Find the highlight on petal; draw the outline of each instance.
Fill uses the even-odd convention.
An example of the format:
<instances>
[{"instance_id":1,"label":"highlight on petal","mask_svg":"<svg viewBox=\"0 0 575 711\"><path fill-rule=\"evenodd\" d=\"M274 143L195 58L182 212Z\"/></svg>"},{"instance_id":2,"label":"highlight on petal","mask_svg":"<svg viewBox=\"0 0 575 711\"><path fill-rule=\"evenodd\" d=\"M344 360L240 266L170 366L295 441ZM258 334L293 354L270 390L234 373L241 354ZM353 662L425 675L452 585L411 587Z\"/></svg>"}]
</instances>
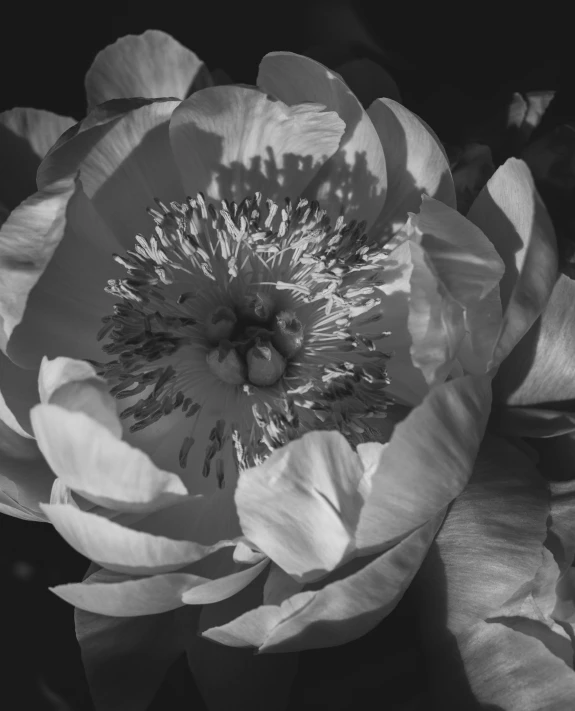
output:
<instances>
[{"instance_id":1,"label":"highlight on petal","mask_svg":"<svg viewBox=\"0 0 575 711\"><path fill-rule=\"evenodd\" d=\"M80 171L84 191L121 244L130 249L133 245L135 234L139 232L146 234L153 231L154 224L145 208L154 207L154 198L168 202L185 198L169 143L168 122L179 101L164 99L110 100L93 110L86 118L64 136L45 158L38 171L38 183L41 187L59 177L73 175Z\"/></svg>"},{"instance_id":2,"label":"highlight on petal","mask_svg":"<svg viewBox=\"0 0 575 711\"><path fill-rule=\"evenodd\" d=\"M508 355L525 334L544 309L549 299L557 277L557 253L555 233L547 211L537 192L529 169L523 161L510 158L493 175L476 199L466 217L481 229L494 245L505 265L505 272L500 284L503 313L503 321L491 366L497 366Z\"/></svg>"},{"instance_id":3,"label":"highlight on petal","mask_svg":"<svg viewBox=\"0 0 575 711\"><path fill-rule=\"evenodd\" d=\"M417 570L442 519L442 513L412 533L398 544L351 575L327 584L320 590L297 593L278 605L265 605L249 611L228 623L205 631L202 636L230 646L257 646L261 652L290 651L331 646L344 643L362 636L395 608Z\"/></svg>"},{"instance_id":4,"label":"highlight on petal","mask_svg":"<svg viewBox=\"0 0 575 711\"><path fill-rule=\"evenodd\" d=\"M376 220L384 204L387 187L386 161L380 139L369 117L354 94L339 76L321 64L307 57L287 52L273 52L266 55L261 62L257 82L261 89L291 106L305 102L318 102L337 114L345 122L345 130L337 151L324 165L305 191L304 196L325 203L332 218L339 216L341 207L345 210L346 220L366 220L368 227Z\"/></svg>"},{"instance_id":5,"label":"highlight on petal","mask_svg":"<svg viewBox=\"0 0 575 711\"><path fill-rule=\"evenodd\" d=\"M174 154L187 194L194 195L200 191L215 199L232 199L238 202L257 191L262 192L264 198L282 203L286 196L296 199L318 172L325 161L337 150L345 125L334 111L326 111L323 105L310 103L291 106L270 97L255 88L236 86L222 86L201 90L182 103L174 112L170 125L170 135Z\"/></svg>"},{"instance_id":6,"label":"highlight on petal","mask_svg":"<svg viewBox=\"0 0 575 711\"><path fill-rule=\"evenodd\" d=\"M201 545L191 541L179 541L130 529L96 514L83 511L71 505L57 504L42 504L42 509L56 529L69 544L83 555L109 570L132 575L147 575L171 572L197 561L223 548L235 545L235 541L225 540L210 546Z\"/></svg>"},{"instance_id":7,"label":"highlight on petal","mask_svg":"<svg viewBox=\"0 0 575 711\"><path fill-rule=\"evenodd\" d=\"M361 513L356 535L356 547L364 553L374 552L421 526L445 507L462 491L471 475L476 455L483 436L491 403L490 380L486 377L465 376L448 382L433 388L420 405L412 410L405 420L397 425L388 444L382 448L378 458L371 456L371 490Z\"/></svg>"},{"instance_id":8,"label":"highlight on petal","mask_svg":"<svg viewBox=\"0 0 575 711\"><path fill-rule=\"evenodd\" d=\"M29 108L15 108L10 110L0 113L0 163L3 167L0 183L0 194L4 206L10 210L14 209L18 204L36 192L36 172L41 160L60 136L76 122L72 118L60 116L51 112Z\"/></svg>"},{"instance_id":9,"label":"highlight on petal","mask_svg":"<svg viewBox=\"0 0 575 711\"><path fill-rule=\"evenodd\" d=\"M447 157L437 138L418 117L396 101L389 98L379 98L368 108L368 114L377 132L384 150L388 177L388 186L386 199L382 210L370 232L375 239L388 238L397 232L408 219L408 213L418 211L422 195L432 197L450 207L456 208L455 191Z\"/></svg>"},{"instance_id":10,"label":"highlight on petal","mask_svg":"<svg viewBox=\"0 0 575 711\"><path fill-rule=\"evenodd\" d=\"M22 318L29 293L41 276L63 236L66 220L66 212L68 204L76 188L74 178L59 181L39 191L26 200L13 211L0 230L0 348L5 351L10 337Z\"/></svg>"},{"instance_id":11,"label":"highlight on petal","mask_svg":"<svg viewBox=\"0 0 575 711\"><path fill-rule=\"evenodd\" d=\"M139 578L134 578L105 570L98 571L81 583L56 586L52 591L63 599L81 609L114 617L131 617L150 614L156 614L178 608L185 604L191 605L213 603L226 599L235 594L259 575L268 563L266 559L250 567L233 564L217 566L217 572L222 575L211 577L184 572L178 572ZM209 566L203 566L208 568L205 572L210 573Z\"/></svg>"},{"instance_id":12,"label":"highlight on petal","mask_svg":"<svg viewBox=\"0 0 575 711\"><path fill-rule=\"evenodd\" d=\"M177 502L188 495L186 487L177 475L157 468L147 454L118 439L118 434L111 431L108 426L87 415L81 410L73 411L55 404L37 405L31 412L32 422L38 445L55 473L69 487L89 500L117 511L136 512L149 512ZM111 418L110 413L103 413L106 418ZM89 395L83 392L82 397Z\"/></svg>"},{"instance_id":13,"label":"highlight on petal","mask_svg":"<svg viewBox=\"0 0 575 711\"><path fill-rule=\"evenodd\" d=\"M240 474L235 499L242 528L247 538L254 543L287 573L303 581L313 580L334 569L353 548L353 538L363 500L358 489L362 471L361 461L341 434L337 432L311 432L273 452L260 466L245 470Z\"/></svg>"},{"instance_id":14,"label":"highlight on petal","mask_svg":"<svg viewBox=\"0 0 575 711\"><path fill-rule=\"evenodd\" d=\"M122 37L99 52L86 75L85 82L89 110L102 103L112 99L136 97L171 97L183 99L189 94L194 83L204 66L196 54L182 45L167 33L157 30L149 30L140 35L129 35Z\"/></svg>"},{"instance_id":15,"label":"highlight on petal","mask_svg":"<svg viewBox=\"0 0 575 711\"><path fill-rule=\"evenodd\" d=\"M120 440L123 429L117 413L116 401L109 392L109 387L104 379L99 377L94 369L88 362L61 357L51 360L43 358L39 373L39 390L41 403L56 405L72 412L82 412L105 427Z\"/></svg>"}]
</instances>

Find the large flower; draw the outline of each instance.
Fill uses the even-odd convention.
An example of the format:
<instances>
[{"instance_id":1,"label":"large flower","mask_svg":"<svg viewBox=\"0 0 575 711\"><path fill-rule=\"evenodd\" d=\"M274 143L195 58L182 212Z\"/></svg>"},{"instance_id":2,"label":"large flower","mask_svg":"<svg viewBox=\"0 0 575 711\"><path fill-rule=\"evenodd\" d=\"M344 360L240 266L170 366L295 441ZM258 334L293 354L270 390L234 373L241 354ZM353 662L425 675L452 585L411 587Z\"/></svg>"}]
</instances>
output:
<instances>
[{"instance_id":1,"label":"large flower","mask_svg":"<svg viewBox=\"0 0 575 711\"><path fill-rule=\"evenodd\" d=\"M490 404L483 373L501 361L540 312L545 289L524 309L513 275L509 277L503 318L498 292L504 264L482 230L454 210L453 186L444 154L433 135L415 116L394 101L380 99L366 113L342 81L315 61L278 52L263 59L256 87L210 87L181 102L168 99L103 104L61 138L39 168L39 192L12 212L2 231L1 312L6 351L32 394L40 363L40 404L32 409L33 432L57 479L46 515L72 545L103 567L82 583L57 590L81 608L112 615L138 615L224 599L254 578L267 563L264 553L277 560L269 579L284 581L275 591L285 597L287 578L308 585L355 558L362 569L333 598L352 600L368 575L393 581L386 596L340 613L345 621L364 615L367 627L392 608L422 559L445 507L465 486ZM302 507L300 547L287 549L290 566L269 544L283 520L262 539L251 515L240 514L250 537L244 538L232 503L239 468L260 489L242 499L257 509L267 488L260 483L277 464L278 495ZM512 161L495 177L521 196L505 213L510 221L534 196L524 165ZM5 381L6 423L28 433L30 403ZM385 446L399 405L418 405ZM405 504L386 529L387 500L398 497ZM313 453L315 474L298 453L300 446ZM402 484L398 465L403 459L410 474ZM119 418L109 390L123 405ZM428 481L428 461L438 465ZM349 623L338 640L349 638Z\"/></svg>"}]
</instances>

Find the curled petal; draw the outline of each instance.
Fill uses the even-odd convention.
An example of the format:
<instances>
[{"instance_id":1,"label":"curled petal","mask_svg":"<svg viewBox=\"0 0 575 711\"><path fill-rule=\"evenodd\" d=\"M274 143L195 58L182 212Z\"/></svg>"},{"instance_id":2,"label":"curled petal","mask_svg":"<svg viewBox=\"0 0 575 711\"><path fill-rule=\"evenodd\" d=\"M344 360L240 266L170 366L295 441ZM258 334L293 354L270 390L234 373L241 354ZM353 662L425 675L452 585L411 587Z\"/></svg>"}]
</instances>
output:
<instances>
[{"instance_id":1,"label":"curled petal","mask_svg":"<svg viewBox=\"0 0 575 711\"><path fill-rule=\"evenodd\" d=\"M135 512L151 511L176 502L187 496L187 490L182 481L174 474L159 469L144 452L120 440L115 432L81 411L71 411L57 405L37 405L31 414L35 434L40 448L53 470L66 485L92 502L120 511ZM110 419L110 414L106 412L105 416Z\"/></svg>"},{"instance_id":2,"label":"curled petal","mask_svg":"<svg viewBox=\"0 0 575 711\"><path fill-rule=\"evenodd\" d=\"M544 205L536 190L530 171L524 162L511 158L497 170L477 197L466 217L481 229L494 245L505 265L505 273L500 283L501 298L503 310L503 321L491 366L498 366L525 334L546 306L557 278L557 251L554 230Z\"/></svg>"},{"instance_id":3,"label":"curled petal","mask_svg":"<svg viewBox=\"0 0 575 711\"><path fill-rule=\"evenodd\" d=\"M241 472L235 498L241 525L246 536L291 576L307 581L320 577L337 566L353 546L353 538L362 502L358 489L362 471L361 462L342 435L336 432L311 432L275 451L261 465Z\"/></svg>"},{"instance_id":4,"label":"curled petal","mask_svg":"<svg viewBox=\"0 0 575 711\"><path fill-rule=\"evenodd\" d=\"M290 106L304 102L318 102L337 114L346 125L337 152L326 162L305 191L303 196L329 203L331 217L337 217L343 207L347 219L365 220L370 227L383 207L387 186L387 176L384 152L373 124L358 100L338 75L310 58L287 52L273 52L266 55L261 62L257 82L260 88L278 98Z\"/></svg>"},{"instance_id":5,"label":"curled petal","mask_svg":"<svg viewBox=\"0 0 575 711\"><path fill-rule=\"evenodd\" d=\"M183 99L189 94L195 81L204 65L195 53L183 46L167 33L156 30L149 30L140 35L128 35L119 39L98 53L86 75L85 82L89 110L108 100L135 97L171 97Z\"/></svg>"},{"instance_id":6,"label":"curled petal","mask_svg":"<svg viewBox=\"0 0 575 711\"><path fill-rule=\"evenodd\" d=\"M182 103L174 113L170 126L170 134L173 150L187 194L194 195L200 191L215 199L232 199L238 202L259 190L267 198L283 203L284 197L297 198L317 173L324 162L336 151L345 126L336 113L319 104L300 104L291 106L271 98L254 88L235 86L223 86L206 89L197 93Z\"/></svg>"},{"instance_id":7,"label":"curled petal","mask_svg":"<svg viewBox=\"0 0 575 711\"><path fill-rule=\"evenodd\" d=\"M451 208L456 208L455 191L448 161L443 149L437 138L419 118L399 103L389 98L379 98L368 108L368 114L378 134L384 150L388 177L388 190L384 206L370 232L377 239L384 235L388 238L398 231L408 218L408 213L418 211L423 194L436 199Z\"/></svg>"},{"instance_id":8,"label":"curled petal","mask_svg":"<svg viewBox=\"0 0 575 711\"><path fill-rule=\"evenodd\" d=\"M0 113L0 164L4 166L0 182L0 195L3 203L9 210L13 209L21 202L36 192L36 172L41 161L48 151L61 135L75 123L74 119L57 115L48 111L29 108L14 108L14 109Z\"/></svg>"},{"instance_id":9,"label":"curled petal","mask_svg":"<svg viewBox=\"0 0 575 711\"><path fill-rule=\"evenodd\" d=\"M471 474L476 455L484 432L491 401L490 382L487 377L471 377L467 376L450 381L433 389L405 420L397 425L389 443L380 450L379 457L370 456L371 472L371 491L362 510L356 536L356 546L361 552L369 553L391 543L422 525L449 504L464 488Z\"/></svg>"}]
</instances>

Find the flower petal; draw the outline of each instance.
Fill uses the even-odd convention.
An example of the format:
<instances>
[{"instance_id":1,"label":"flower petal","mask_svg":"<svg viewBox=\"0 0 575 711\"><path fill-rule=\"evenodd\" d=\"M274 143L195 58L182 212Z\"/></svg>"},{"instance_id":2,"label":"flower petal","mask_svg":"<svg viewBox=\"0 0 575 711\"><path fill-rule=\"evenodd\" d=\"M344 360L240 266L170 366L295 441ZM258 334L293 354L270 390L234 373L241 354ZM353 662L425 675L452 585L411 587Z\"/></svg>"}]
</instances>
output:
<instances>
[{"instance_id":1,"label":"flower petal","mask_svg":"<svg viewBox=\"0 0 575 711\"><path fill-rule=\"evenodd\" d=\"M133 530L95 514L83 511L71 505L59 504L43 504L41 508L58 531L70 545L83 555L109 570L133 575L161 573L173 571L199 560L222 548L235 545L234 541L227 540L221 541L211 546L205 546L189 541L178 541Z\"/></svg>"},{"instance_id":2,"label":"flower petal","mask_svg":"<svg viewBox=\"0 0 575 711\"><path fill-rule=\"evenodd\" d=\"M76 608L75 615L76 632L82 655L82 660L88 681L93 702L99 711L144 711L152 701L169 668L184 650L184 631L189 620L183 620L181 611L131 618L115 618L94 614Z\"/></svg>"},{"instance_id":3,"label":"flower petal","mask_svg":"<svg viewBox=\"0 0 575 711\"><path fill-rule=\"evenodd\" d=\"M419 527L449 504L464 488L471 474L476 455L483 435L491 403L490 382L487 377L473 377L465 376L435 387L427 396L396 428L387 446L382 447L378 459L372 458L371 492L361 513L356 535L356 547L364 553L378 550Z\"/></svg>"},{"instance_id":4,"label":"flower petal","mask_svg":"<svg viewBox=\"0 0 575 711\"><path fill-rule=\"evenodd\" d=\"M133 99L110 101L96 108L87 117L64 136L45 158L38 171L38 185L42 186L60 177L74 175L79 171L85 192L121 244L128 248L133 246L136 233L151 233L155 224L145 210L154 206L154 197L168 203L185 198L169 144L168 122L179 101L163 99L154 100Z\"/></svg>"},{"instance_id":5,"label":"flower petal","mask_svg":"<svg viewBox=\"0 0 575 711\"><path fill-rule=\"evenodd\" d=\"M134 579L105 570L99 571L81 583L56 586L52 591L63 599L79 608L90 612L112 616L129 617L165 612L187 604L191 605L213 603L226 599L235 594L261 573L269 561L263 560L255 565L237 570L238 565L228 566L227 572L220 566L221 577L211 578L184 572L159 575Z\"/></svg>"},{"instance_id":6,"label":"flower petal","mask_svg":"<svg viewBox=\"0 0 575 711\"><path fill-rule=\"evenodd\" d=\"M430 672L436 679L436 687L441 690L441 697L436 699L442 709L484 708L503 709L507 711L562 711L571 707L575 693L575 674L564 661L550 652L540 640L496 622L480 622L457 638L458 651L465 677L457 680L457 668L442 649L434 648ZM435 669L443 665L442 674Z\"/></svg>"},{"instance_id":7,"label":"flower petal","mask_svg":"<svg viewBox=\"0 0 575 711\"><path fill-rule=\"evenodd\" d=\"M382 97L386 97L397 102L401 101L399 90L395 81L382 65L366 57L348 59L335 67L337 73L347 84L364 107L368 107L376 100Z\"/></svg>"},{"instance_id":8,"label":"flower petal","mask_svg":"<svg viewBox=\"0 0 575 711\"><path fill-rule=\"evenodd\" d=\"M543 543L547 534L547 519L549 515L549 497L546 485L528 456L503 440L485 438L472 479L465 490L454 502L432 549L416 580L418 600L425 599L431 610L446 609L447 627L454 634L478 621L498 615L502 607L521 590L531 586L542 563ZM440 634L439 630L431 629L430 635Z\"/></svg>"},{"instance_id":9,"label":"flower petal","mask_svg":"<svg viewBox=\"0 0 575 711\"><path fill-rule=\"evenodd\" d=\"M45 357L42 362L39 373L39 391L41 403L56 405L72 412L82 412L105 427L120 440L123 429L117 413L116 400L109 394L109 386L104 379L99 377L93 367L87 362L61 357L51 361Z\"/></svg>"},{"instance_id":10,"label":"flower petal","mask_svg":"<svg viewBox=\"0 0 575 711\"><path fill-rule=\"evenodd\" d=\"M575 329L573 325L572 309L575 296L575 283L565 275L560 274L545 310L522 341L518 344L502 364L494 385L499 398L512 406L530 406L542 404L560 403L575 399L575 361L573 357L575 350Z\"/></svg>"},{"instance_id":11,"label":"flower petal","mask_svg":"<svg viewBox=\"0 0 575 711\"><path fill-rule=\"evenodd\" d=\"M554 230L544 205L536 191L531 174L526 164L521 161L511 158L497 170L477 197L466 217L481 229L494 245L505 265L505 272L500 284L503 313L503 321L492 364L499 365L525 334L546 306L557 278L557 251Z\"/></svg>"},{"instance_id":12,"label":"flower petal","mask_svg":"<svg viewBox=\"0 0 575 711\"><path fill-rule=\"evenodd\" d=\"M318 104L302 104L287 107L282 101L273 100L255 88L235 86L222 86L202 90L183 102L174 113L170 126L170 135L173 149L187 194L194 195L202 190L212 199L231 199L238 202L260 190L265 199L272 199L282 204L286 196L296 199L317 173L321 166L336 151L345 126L335 113Z\"/></svg>"},{"instance_id":13,"label":"flower petal","mask_svg":"<svg viewBox=\"0 0 575 711\"><path fill-rule=\"evenodd\" d=\"M246 470L240 474L235 498L241 525L245 535L288 574L305 581L316 579L337 566L353 546L353 536L362 503L358 488L362 472L361 462L342 435L337 432L311 432L275 451L259 466Z\"/></svg>"},{"instance_id":14,"label":"flower petal","mask_svg":"<svg viewBox=\"0 0 575 711\"><path fill-rule=\"evenodd\" d=\"M452 208L456 207L455 191L447 157L437 138L419 118L399 103L389 98L380 98L373 102L367 112L376 130L384 150L388 177L388 188L384 207L370 231L376 240L386 236L386 241L401 228L408 218L408 213L418 211L423 194L436 199Z\"/></svg>"},{"instance_id":15,"label":"flower petal","mask_svg":"<svg viewBox=\"0 0 575 711\"><path fill-rule=\"evenodd\" d=\"M317 102L336 112L345 123L345 130L337 152L323 166L305 192L305 197L319 200L323 207L329 207L332 218L340 214L340 207L344 207L346 220L366 220L369 227L373 223L383 207L387 186L386 162L381 142L369 117L355 96L338 75L312 59L287 52L273 52L266 55L261 62L257 82L260 88L278 98L290 106L304 102Z\"/></svg>"},{"instance_id":16,"label":"flower petal","mask_svg":"<svg viewBox=\"0 0 575 711\"><path fill-rule=\"evenodd\" d=\"M0 113L0 164L4 166L0 186L0 200L11 211L21 202L36 192L36 172L41 160L63 132L76 123L74 119L57 115L47 111L28 108L14 108L14 109Z\"/></svg>"},{"instance_id":17,"label":"flower petal","mask_svg":"<svg viewBox=\"0 0 575 711\"><path fill-rule=\"evenodd\" d=\"M203 636L231 646L257 646L262 651L293 651L331 646L353 640L366 633L395 608L418 568L442 519L442 514L408 536L396 546L368 563L357 572L327 585L319 590L299 593L287 599L280 605L265 605L245 613L227 624L206 630Z\"/></svg>"},{"instance_id":18,"label":"flower petal","mask_svg":"<svg viewBox=\"0 0 575 711\"><path fill-rule=\"evenodd\" d=\"M149 30L140 35L129 35L122 37L99 52L86 75L85 83L89 110L102 103L111 99L135 97L172 97L183 99L190 93L193 84L204 65L195 53L185 47L167 33L157 30Z\"/></svg>"},{"instance_id":19,"label":"flower petal","mask_svg":"<svg viewBox=\"0 0 575 711\"><path fill-rule=\"evenodd\" d=\"M37 282L51 258L63 235L66 219L67 206L76 188L74 179L65 179L48 186L31 196L15 209L0 229L0 347L5 351L13 330L21 321L30 291Z\"/></svg>"},{"instance_id":20,"label":"flower petal","mask_svg":"<svg viewBox=\"0 0 575 711\"><path fill-rule=\"evenodd\" d=\"M8 354L13 361L24 368L38 368L43 357L65 356L100 361L102 356L101 344L97 341L97 335L102 326L101 319L111 311L113 300L104 290L109 279L125 274L121 266L114 261L113 256L119 245L78 184L74 194L68 203L64 219L65 225L57 249L48 263L43 261L34 276L37 281L29 295L30 283L22 284L22 300L27 295L26 308L8 346ZM30 243L30 251L38 248L39 237L28 227L23 237Z\"/></svg>"},{"instance_id":21,"label":"flower petal","mask_svg":"<svg viewBox=\"0 0 575 711\"><path fill-rule=\"evenodd\" d=\"M25 370L16 365L0 351L0 421L7 425L15 432L22 437L31 438L31 424L29 418L29 412L32 406L38 403L37 373L35 371Z\"/></svg>"},{"instance_id":22,"label":"flower petal","mask_svg":"<svg viewBox=\"0 0 575 711\"><path fill-rule=\"evenodd\" d=\"M57 405L38 405L32 411L31 416L35 434L40 448L53 470L66 485L89 500L117 511L136 512L153 511L174 503L187 495L187 489L177 475L158 469L145 453L118 439L118 434L80 410L73 411Z\"/></svg>"}]
</instances>

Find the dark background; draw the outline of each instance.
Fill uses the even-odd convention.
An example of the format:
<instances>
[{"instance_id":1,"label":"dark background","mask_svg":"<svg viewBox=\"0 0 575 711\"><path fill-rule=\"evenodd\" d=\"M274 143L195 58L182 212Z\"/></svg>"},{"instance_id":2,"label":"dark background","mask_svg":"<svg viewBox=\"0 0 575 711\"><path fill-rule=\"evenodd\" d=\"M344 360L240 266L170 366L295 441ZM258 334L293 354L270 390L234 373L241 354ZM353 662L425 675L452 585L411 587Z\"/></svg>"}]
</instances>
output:
<instances>
[{"instance_id":1,"label":"dark background","mask_svg":"<svg viewBox=\"0 0 575 711\"><path fill-rule=\"evenodd\" d=\"M84 75L97 51L126 34L138 34L148 29L162 29L196 52L210 69L223 68L235 82L255 83L259 61L267 51L284 50L310 54L333 67L352 57L368 57L385 66L397 82L405 104L424 118L444 142L459 145L469 140L485 140L502 125L511 92L553 88L559 90L546 121L551 124L573 116L573 68L570 43L563 40L563 20L552 5L539 9L536 16L505 16L468 4L456 12L408 4L402 9L383 2L317 2L219 3L211 0L203 6L200 2L174 5L164 2L152 5L153 13L135 7L120 15L108 14L106 6L75 5L73 12L64 8L14 12L4 19L0 44L0 111L21 105L41 108L80 119L85 114ZM51 585L80 580L88 564L59 538L51 527L0 516L0 589L1 609L0 662L1 702L6 711L23 708L83 711L91 706L73 628L73 609L46 590ZM330 667L305 706L312 708L370 708L356 688L354 700L318 701L318 688L345 673L345 656L325 652L322 658ZM174 670L168 690L154 708L174 710L184 688L190 695L182 708L203 708L181 668ZM359 657L367 649L354 642L347 653ZM408 620L401 621L402 635L411 634ZM382 708L395 708L390 697ZM301 694L295 708L304 707ZM370 652L365 664L375 663Z\"/></svg>"}]
</instances>

